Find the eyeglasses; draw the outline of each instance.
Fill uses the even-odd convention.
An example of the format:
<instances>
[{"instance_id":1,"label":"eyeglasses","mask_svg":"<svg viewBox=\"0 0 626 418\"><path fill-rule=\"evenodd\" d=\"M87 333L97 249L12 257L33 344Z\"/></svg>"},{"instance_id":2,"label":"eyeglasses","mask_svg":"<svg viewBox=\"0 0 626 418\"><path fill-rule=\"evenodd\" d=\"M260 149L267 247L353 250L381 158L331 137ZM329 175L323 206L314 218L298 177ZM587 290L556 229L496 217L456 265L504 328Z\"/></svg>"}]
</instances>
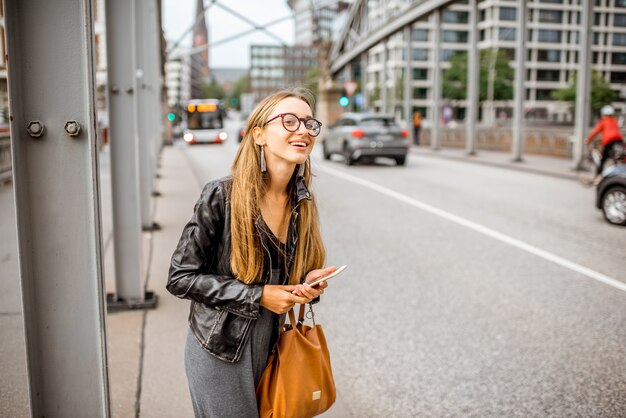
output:
<instances>
[{"instance_id":1,"label":"eyeglasses","mask_svg":"<svg viewBox=\"0 0 626 418\"><path fill-rule=\"evenodd\" d=\"M296 132L300 127L301 122L303 122L306 130L311 136L315 137L319 135L321 128L322 124L318 120L311 118L299 118L295 115L291 113L282 113L270 119L266 123L266 125L276 119L280 117L282 121L282 124L285 129L290 132Z\"/></svg>"}]
</instances>

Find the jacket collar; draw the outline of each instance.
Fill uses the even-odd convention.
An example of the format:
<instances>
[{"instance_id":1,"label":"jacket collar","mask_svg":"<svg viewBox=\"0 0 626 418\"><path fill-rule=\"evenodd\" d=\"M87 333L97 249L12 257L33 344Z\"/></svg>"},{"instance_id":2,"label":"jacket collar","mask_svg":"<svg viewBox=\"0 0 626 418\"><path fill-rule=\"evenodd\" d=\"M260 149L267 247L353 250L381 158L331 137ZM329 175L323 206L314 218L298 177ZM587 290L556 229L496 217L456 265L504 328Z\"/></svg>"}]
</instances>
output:
<instances>
[{"instance_id":1,"label":"jacket collar","mask_svg":"<svg viewBox=\"0 0 626 418\"><path fill-rule=\"evenodd\" d=\"M303 177L299 176L296 177L294 193L293 199L294 197L295 202L294 206L297 206L301 201L306 199L311 201L311 196L309 191L306 185Z\"/></svg>"}]
</instances>

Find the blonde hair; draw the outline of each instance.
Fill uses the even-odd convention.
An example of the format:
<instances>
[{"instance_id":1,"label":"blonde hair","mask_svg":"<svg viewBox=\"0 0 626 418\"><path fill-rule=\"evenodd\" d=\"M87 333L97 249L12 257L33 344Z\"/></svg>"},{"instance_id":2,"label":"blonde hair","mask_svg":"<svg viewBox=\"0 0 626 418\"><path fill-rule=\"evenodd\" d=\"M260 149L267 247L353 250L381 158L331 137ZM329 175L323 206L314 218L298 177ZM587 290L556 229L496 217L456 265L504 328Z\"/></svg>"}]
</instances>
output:
<instances>
[{"instance_id":1,"label":"blonde hair","mask_svg":"<svg viewBox=\"0 0 626 418\"><path fill-rule=\"evenodd\" d=\"M231 269L238 279L247 284L259 283L263 281L264 261L264 251L254 222L260 217L260 203L268 188L269 178L261 173L260 168L261 161L260 148L255 143L252 134L253 129L257 127L263 128L279 102L286 98L293 97L304 101L313 109L313 97L310 91L300 88L277 91L260 102L252 112L247 122L244 135L231 169L233 179L230 194L231 216L231 256L230 263ZM298 204L299 216L297 226L299 236L296 247L293 264L289 276L289 284L298 284L310 270L323 267L325 260L325 250L321 237L318 212L314 198L303 200ZM311 182L310 164L305 164L304 181L308 188ZM293 192L295 185L297 166L288 188Z\"/></svg>"}]
</instances>

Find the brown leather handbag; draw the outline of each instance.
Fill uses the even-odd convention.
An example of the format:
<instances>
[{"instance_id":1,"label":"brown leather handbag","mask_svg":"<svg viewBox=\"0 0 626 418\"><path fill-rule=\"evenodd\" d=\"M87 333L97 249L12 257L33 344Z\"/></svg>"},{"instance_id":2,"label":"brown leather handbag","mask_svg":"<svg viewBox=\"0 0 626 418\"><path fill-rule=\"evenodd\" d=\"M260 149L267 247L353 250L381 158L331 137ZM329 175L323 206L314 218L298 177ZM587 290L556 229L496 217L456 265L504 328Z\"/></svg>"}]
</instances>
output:
<instances>
[{"instance_id":1,"label":"brown leather handbag","mask_svg":"<svg viewBox=\"0 0 626 418\"><path fill-rule=\"evenodd\" d=\"M329 409L336 399L336 392L326 340L321 325L316 325L313 318L313 328L303 324L305 305L301 304L297 323L295 319L295 315L293 307L289 312L290 325L285 324L285 329L280 336L275 351L271 354L256 391L260 418L307 418L320 414Z\"/></svg>"}]
</instances>

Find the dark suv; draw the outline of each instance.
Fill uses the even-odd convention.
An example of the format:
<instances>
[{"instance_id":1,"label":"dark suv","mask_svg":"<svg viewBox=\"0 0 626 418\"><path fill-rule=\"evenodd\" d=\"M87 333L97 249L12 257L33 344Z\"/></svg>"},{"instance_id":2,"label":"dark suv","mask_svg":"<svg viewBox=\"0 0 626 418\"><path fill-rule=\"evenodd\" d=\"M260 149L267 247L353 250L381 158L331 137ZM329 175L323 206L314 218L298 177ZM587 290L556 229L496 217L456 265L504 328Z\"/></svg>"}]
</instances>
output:
<instances>
[{"instance_id":1,"label":"dark suv","mask_svg":"<svg viewBox=\"0 0 626 418\"><path fill-rule=\"evenodd\" d=\"M604 171L602 181L597 185L596 204L597 208L602 210L605 218L608 222L618 225L626 226L626 165L615 165Z\"/></svg>"},{"instance_id":2,"label":"dark suv","mask_svg":"<svg viewBox=\"0 0 626 418\"><path fill-rule=\"evenodd\" d=\"M324 158L329 159L332 154L342 154L347 165L353 165L356 160L372 160L376 157L389 157L394 159L398 165L405 165L410 144L407 131L401 128L392 116L369 113L344 113L333 126L326 129L322 144Z\"/></svg>"}]
</instances>

